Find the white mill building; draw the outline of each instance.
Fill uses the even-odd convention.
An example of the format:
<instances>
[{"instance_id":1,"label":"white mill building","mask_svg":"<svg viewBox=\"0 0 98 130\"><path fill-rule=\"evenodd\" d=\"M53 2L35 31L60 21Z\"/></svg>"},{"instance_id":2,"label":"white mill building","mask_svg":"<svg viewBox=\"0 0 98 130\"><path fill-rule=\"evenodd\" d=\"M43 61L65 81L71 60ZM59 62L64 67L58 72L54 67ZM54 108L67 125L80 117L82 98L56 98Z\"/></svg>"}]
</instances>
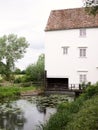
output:
<instances>
[{"instance_id":1,"label":"white mill building","mask_svg":"<svg viewBox=\"0 0 98 130\"><path fill-rule=\"evenodd\" d=\"M56 87L60 88L61 86L67 88L71 86L79 87L79 84L84 83L91 82L92 84L97 82L98 80L98 13L96 16L90 15L85 11L85 8L75 8L73 9L55 10L51 11L45 30L45 63L46 77L46 81L47 87Z\"/></svg>"}]
</instances>

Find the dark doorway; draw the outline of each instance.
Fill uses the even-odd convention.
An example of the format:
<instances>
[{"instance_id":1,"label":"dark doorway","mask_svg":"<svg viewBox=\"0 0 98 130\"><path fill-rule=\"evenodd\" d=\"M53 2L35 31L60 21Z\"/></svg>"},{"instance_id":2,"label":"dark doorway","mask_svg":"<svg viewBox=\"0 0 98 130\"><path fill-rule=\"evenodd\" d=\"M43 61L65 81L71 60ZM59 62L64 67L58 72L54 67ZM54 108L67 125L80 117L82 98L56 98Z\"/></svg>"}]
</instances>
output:
<instances>
[{"instance_id":1,"label":"dark doorway","mask_svg":"<svg viewBox=\"0 0 98 130\"><path fill-rule=\"evenodd\" d=\"M47 78L46 81L47 82L46 85L47 89L52 90L61 90L68 89L68 78Z\"/></svg>"}]
</instances>

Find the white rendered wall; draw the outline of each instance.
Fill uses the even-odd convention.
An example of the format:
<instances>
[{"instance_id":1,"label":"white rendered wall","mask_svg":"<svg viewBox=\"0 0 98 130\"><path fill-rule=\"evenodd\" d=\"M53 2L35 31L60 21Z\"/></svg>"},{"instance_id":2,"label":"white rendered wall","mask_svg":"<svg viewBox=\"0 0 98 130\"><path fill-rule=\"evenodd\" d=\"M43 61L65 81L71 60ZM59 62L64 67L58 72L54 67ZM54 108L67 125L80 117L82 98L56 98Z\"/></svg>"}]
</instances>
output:
<instances>
[{"instance_id":1,"label":"white rendered wall","mask_svg":"<svg viewBox=\"0 0 98 130\"><path fill-rule=\"evenodd\" d=\"M79 75L82 73L86 73L87 75L87 82L96 83L98 80L98 28L94 29L86 29L86 37L80 37L79 34L79 29L66 30L58 31L50 31L46 32L45 39L45 69L47 72L47 77L51 77L51 78L55 77L56 78L69 78L69 84L79 84ZM86 58L80 58L79 53L79 47L87 47L87 54ZM67 56L66 53L64 56L62 47L64 46L68 46L69 47Z\"/></svg>"}]
</instances>

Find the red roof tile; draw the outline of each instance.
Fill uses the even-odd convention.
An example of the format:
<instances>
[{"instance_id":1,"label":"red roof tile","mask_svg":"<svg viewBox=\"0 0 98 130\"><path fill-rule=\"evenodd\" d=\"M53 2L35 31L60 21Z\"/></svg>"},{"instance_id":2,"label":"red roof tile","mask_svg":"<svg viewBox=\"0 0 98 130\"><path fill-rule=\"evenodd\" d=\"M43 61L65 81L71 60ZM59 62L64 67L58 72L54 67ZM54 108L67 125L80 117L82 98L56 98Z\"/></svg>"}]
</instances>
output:
<instances>
[{"instance_id":1,"label":"red roof tile","mask_svg":"<svg viewBox=\"0 0 98 130\"><path fill-rule=\"evenodd\" d=\"M98 13L96 16L90 15L85 11L85 8L76 8L72 9L68 9L60 10L55 10L51 11L48 21L46 26L45 31L60 30L72 29L83 28L93 28L98 27Z\"/></svg>"}]
</instances>

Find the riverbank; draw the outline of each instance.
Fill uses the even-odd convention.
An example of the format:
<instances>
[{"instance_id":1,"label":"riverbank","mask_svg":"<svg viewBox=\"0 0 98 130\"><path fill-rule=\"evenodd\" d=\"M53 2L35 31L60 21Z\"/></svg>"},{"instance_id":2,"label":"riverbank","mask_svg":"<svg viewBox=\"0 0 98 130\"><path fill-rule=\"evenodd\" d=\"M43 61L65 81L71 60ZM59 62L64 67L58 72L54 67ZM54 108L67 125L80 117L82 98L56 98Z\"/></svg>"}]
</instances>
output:
<instances>
[{"instance_id":1,"label":"riverbank","mask_svg":"<svg viewBox=\"0 0 98 130\"><path fill-rule=\"evenodd\" d=\"M40 88L34 87L36 86L26 87L18 87L12 86L9 86L5 87L0 87L0 102L4 101L5 100L14 100L16 97L16 99L22 96L27 96L40 95L38 94L42 93L43 90Z\"/></svg>"},{"instance_id":2,"label":"riverbank","mask_svg":"<svg viewBox=\"0 0 98 130\"><path fill-rule=\"evenodd\" d=\"M29 96L23 96L23 97L19 95L16 99L12 98L11 100L5 97L6 98L3 98L8 100L4 100L1 104L0 102L0 128L4 129L9 128L9 130L21 129L26 130L32 130L30 129L39 130L43 130L42 128L43 124L44 124L48 121L51 116L52 115L56 112L58 104L59 104L73 100L75 100L71 97L69 97L65 95L50 95L46 96L42 95L34 96L30 96L30 91L31 93L31 94L37 92L34 88L34 90L26 90L31 88L25 88L25 90L27 92L22 91L23 94L29 94ZM13 92L12 91L11 89L13 89L14 92L16 88L9 88L7 86L6 90L6 94L8 90L9 91ZM21 88L21 90L24 89L24 88ZM4 87L3 89L5 89ZM19 96L19 100L18 98Z\"/></svg>"},{"instance_id":3,"label":"riverbank","mask_svg":"<svg viewBox=\"0 0 98 130\"><path fill-rule=\"evenodd\" d=\"M21 91L20 95L23 96L35 96L43 94L43 91L41 90L29 90L25 91Z\"/></svg>"},{"instance_id":4,"label":"riverbank","mask_svg":"<svg viewBox=\"0 0 98 130\"><path fill-rule=\"evenodd\" d=\"M69 103L70 102L60 104L58 107L57 113L53 115L47 123L43 126L43 130L66 130L64 129L69 130L97 130L98 128L98 84L94 85L93 85L86 87L88 88L84 90L86 91L74 101Z\"/></svg>"}]
</instances>

